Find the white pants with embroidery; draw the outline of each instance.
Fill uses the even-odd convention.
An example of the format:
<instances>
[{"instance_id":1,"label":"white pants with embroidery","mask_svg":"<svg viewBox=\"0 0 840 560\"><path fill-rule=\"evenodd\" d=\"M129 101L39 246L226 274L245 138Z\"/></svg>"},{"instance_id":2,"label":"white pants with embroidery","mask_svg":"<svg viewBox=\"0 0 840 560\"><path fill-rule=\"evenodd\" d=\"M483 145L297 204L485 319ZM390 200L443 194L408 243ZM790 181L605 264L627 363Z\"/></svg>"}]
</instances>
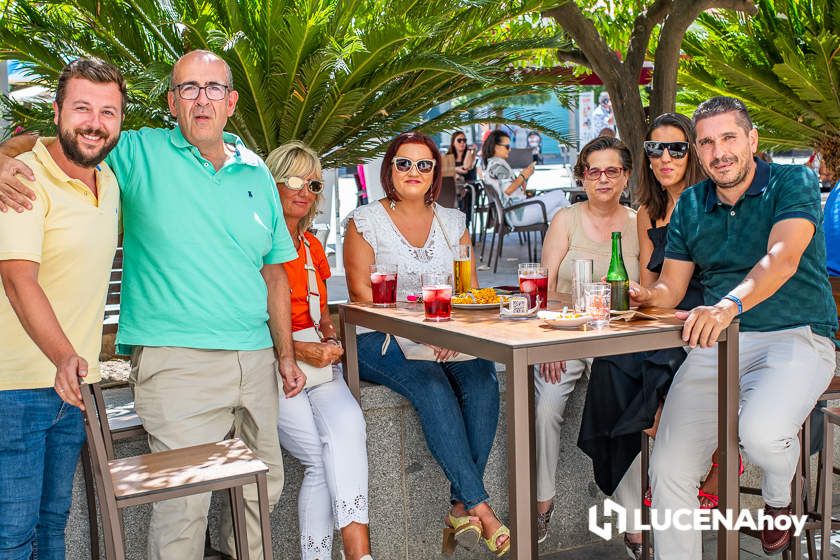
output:
<instances>
[{"instance_id":1,"label":"white pants with embroidery","mask_svg":"<svg viewBox=\"0 0 840 560\"><path fill-rule=\"evenodd\" d=\"M340 366L334 366L332 381L305 390L291 399L280 397L278 427L281 445L303 464L305 473L298 499L299 522L301 533L301 556L303 560L328 560L331 555L334 528L339 530L353 522L368 524L368 467L366 445L366 425L360 408L344 381Z\"/></svg>"}]
</instances>

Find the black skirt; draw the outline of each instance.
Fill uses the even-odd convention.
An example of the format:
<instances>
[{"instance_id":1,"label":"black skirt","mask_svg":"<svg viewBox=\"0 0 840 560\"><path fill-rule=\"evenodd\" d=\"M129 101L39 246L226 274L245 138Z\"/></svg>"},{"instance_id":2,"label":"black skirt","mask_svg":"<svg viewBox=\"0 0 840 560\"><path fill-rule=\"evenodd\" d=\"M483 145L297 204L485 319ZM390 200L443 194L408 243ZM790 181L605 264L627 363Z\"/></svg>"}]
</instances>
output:
<instances>
[{"instance_id":1,"label":"black skirt","mask_svg":"<svg viewBox=\"0 0 840 560\"><path fill-rule=\"evenodd\" d=\"M593 361L578 440L578 447L592 459L595 480L602 492L611 496L627 470L641 449L641 431L652 426L660 402L666 395L676 372L686 357L686 353L681 347L669 349L604 357Z\"/></svg>"}]
</instances>

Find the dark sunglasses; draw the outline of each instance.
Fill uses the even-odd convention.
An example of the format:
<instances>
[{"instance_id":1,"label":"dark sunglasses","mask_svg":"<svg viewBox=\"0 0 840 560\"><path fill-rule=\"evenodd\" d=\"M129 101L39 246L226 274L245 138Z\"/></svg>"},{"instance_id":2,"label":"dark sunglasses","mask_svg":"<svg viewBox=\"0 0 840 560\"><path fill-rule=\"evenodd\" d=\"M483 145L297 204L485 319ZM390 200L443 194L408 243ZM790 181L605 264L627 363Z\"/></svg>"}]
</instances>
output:
<instances>
[{"instance_id":1,"label":"dark sunglasses","mask_svg":"<svg viewBox=\"0 0 840 560\"><path fill-rule=\"evenodd\" d=\"M306 186L310 192L317 195L321 193L324 189L324 184L322 181L313 179L308 180L300 177L293 177L282 178L281 182L289 189L295 191L300 191Z\"/></svg>"},{"instance_id":2,"label":"dark sunglasses","mask_svg":"<svg viewBox=\"0 0 840 560\"><path fill-rule=\"evenodd\" d=\"M399 157L393 159L393 164L396 170L401 173L407 173L414 167L416 167L417 171L422 174L430 174L434 169L435 165L435 161L431 159L422 159L415 161L408 158Z\"/></svg>"},{"instance_id":3,"label":"dark sunglasses","mask_svg":"<svg viewBox=\"0 0 840 560\"><path fill-rule=\"evenodd\" d=\"M509 149L510 149L510 145L509 143L505 144L500 143L495 145L499 147L503 147Z\"/></svg>"},{"instance_id":4,"label":"dark sunglasses","mask_svg":"<svg viewBox=\"0 0 840 560\"><path fill-rule=\"evenodd\" d=\"M677 159L681 159L686 156L689 150L689 143L684 141L670 142L644 141L644 149L647 156L651 158L660 158L666 149L668 150L670 157Z\"/></svg>"},{"instance_id":5,"label":"dark sunglasses","mask_svg":"<svg viewBox=\"0 0 840 560\"><path fill-rule=\"evenodd\" d=\"M587 168L584 172L585 178L592 181L598 181L603 174L609 179L615 179L619 177L625 169L622 167L608 167L603 169L599 168Z\"/></svg>"},{"instance_id":6,"label":"dark sunglasses","mask_svg":"<svg viewBox=\"0 0 840 560\"><path fill-rule=\"evenodd\" d=\"M464 138L457 138L455 141L455 142L460 143L466 143L466 139Z\"/></svg>"}]
</instances>

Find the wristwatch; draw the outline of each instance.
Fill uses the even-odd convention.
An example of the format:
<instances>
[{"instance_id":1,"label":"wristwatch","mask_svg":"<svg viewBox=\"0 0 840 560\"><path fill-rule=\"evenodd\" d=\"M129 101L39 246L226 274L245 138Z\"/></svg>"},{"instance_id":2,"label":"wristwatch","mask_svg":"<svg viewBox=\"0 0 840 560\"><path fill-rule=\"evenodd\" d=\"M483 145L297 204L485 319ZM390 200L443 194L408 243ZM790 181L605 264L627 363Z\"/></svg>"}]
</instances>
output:
<instances>
[{"instance_id":1,"label":"wristwatch","mask_svg":"<svg viewBox=\"0 0 840 560\"><path fill-rule=\"evenodd\" d=\"M322 342L330 342L339 347L342 347L341 341L336 337L334 336L330 336L323 339L322 338Z\"/></svg>"}]
</instances>

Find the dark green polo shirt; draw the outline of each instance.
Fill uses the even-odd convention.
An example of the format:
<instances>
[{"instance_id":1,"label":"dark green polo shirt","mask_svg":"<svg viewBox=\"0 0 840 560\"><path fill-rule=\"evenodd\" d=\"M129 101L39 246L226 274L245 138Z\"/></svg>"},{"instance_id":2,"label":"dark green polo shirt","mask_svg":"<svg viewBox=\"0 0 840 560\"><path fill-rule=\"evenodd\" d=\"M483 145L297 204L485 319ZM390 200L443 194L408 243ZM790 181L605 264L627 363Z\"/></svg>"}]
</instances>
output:
<instances>
[{"instance_id":1,"label":"dark green polo shirt","mask_svg":"<svg viewBox=\"0 0 840 560\"><path fill-rule=\"evenodd\" d=\"M771 164L758 160L755 177L748 190L733 207L718 200L714 184L708 179L685 190L674 209L669 228L666 258L695 262L703 288L706 305L713 305L740 283L760 259L766 255L770 231L777 222L792 218L804 218L815 225L815 233L800 261L797 272L771 297L741 315L740 330L745 331L777 331L809 324L815 334L832 337L837 328L837 314L826 271L826 255L818 181L813 172L803 166Z\"/></svg>"}]
</instances>

